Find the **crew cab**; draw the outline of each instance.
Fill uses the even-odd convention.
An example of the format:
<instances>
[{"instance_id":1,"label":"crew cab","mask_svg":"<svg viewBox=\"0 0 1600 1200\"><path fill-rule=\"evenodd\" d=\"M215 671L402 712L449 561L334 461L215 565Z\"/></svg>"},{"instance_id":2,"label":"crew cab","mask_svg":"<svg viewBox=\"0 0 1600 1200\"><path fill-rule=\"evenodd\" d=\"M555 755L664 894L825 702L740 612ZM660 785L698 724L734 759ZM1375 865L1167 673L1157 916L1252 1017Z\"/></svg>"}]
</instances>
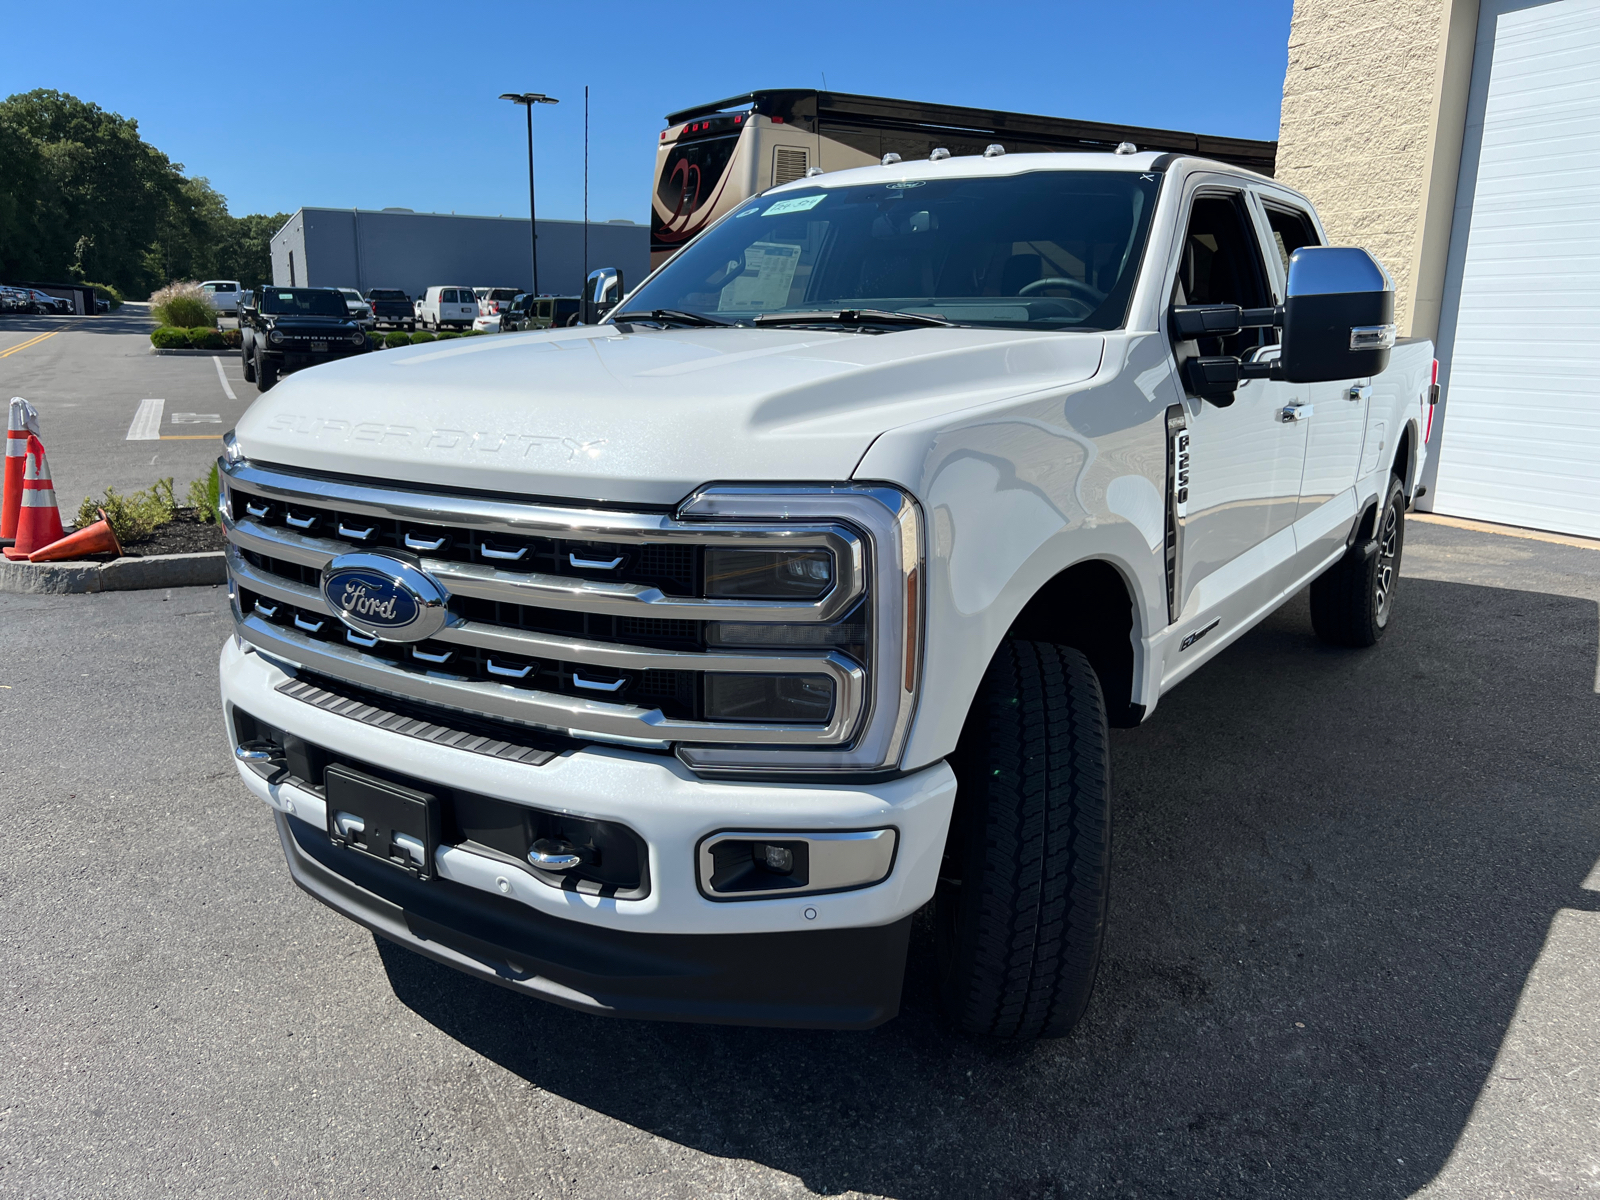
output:
<instances>
[{"instance_id":1,"label":"crew cab","mask_svg":"<svg viewBox=\"0 0 1600 1200\"><path fill-rule=\"evenodd\" d=\"M364 295L370 308L373 324L378 327L387 326L403 328L409 332L415 329L415 314L411 298L401 289L373 288Z\"/></svg>"},{"instance_id":2,"label":"crew cab","mask_svg":"<svg viewBox=\"0 0 1600 1200\"><path fill-rule=\"evenodd\" d=\"M240 308L241 356L244 378L265 392L274 386L282 375L307 367L367 353L371 346L359 321L349 313L345 296L336 288L263 287L257 290L252 306Z\"/></svg>"},{"instance_id":3,"label":"crew cab","mask_svg":"<svg viewBox=\"0 0 1600 1200\"><path fill-rule=\"evenodd\" d=\"M236 315L241 286L238 280L206 280L199 285L215 309L220 313L227 315Z\"/></svg>"},{"instance_id":4,"label":"crew cab","mask_svg":"<svg viewBox=\"0 0 1600 1200\"><path fill-rule=\"evenodd\" d=\"M341 287L333 290L338 291L344 299L347 312L351 318L361 324L366 325L371 324L372 314L371 306L356 288Z\"/></svg>"},{"instance_id":5,"label":"crew cab","mask_svg":"<svg viewBox=\"0 0 1600 1200\"><path fill-rule=\"evenodd\" d=\"M491 316L498 315L504 307L510 304L520 292L519 288L479 286L473 289L480 316Z\"/></svg>"},{"instance_id":6,"label":"crew cab","mask_svg":"<svg viewBox=\"0 0 1600 1200\"><path fill-rule=\"evenodd\" d=\"M446 328L462 329L471 327L479 312L475 295L471 287L430 286L416 302L415 317L418 324L435 331Z\"/></svg>"},{"instance_id":7,"label":"crew cab","mask_svg":"<svg viewBox=\"0 0 1600 1200\"><path fill-rule=\"evenodd\" d=\"M393 351L293 378L253 406L223 442L224 517L235 632L220 652L221 697L241 781L270 810L295 883L396 944L527 995L592 1013L728 1023L865 1029L898 1012L913 915L931 905L938 996L956 1029L1015 1040L1063 1035L1085 1011L1105 930L1111 851L1107 728L1160 719L1158 700L1304 587L1318 636L1336 647L1374 647L1394 623L1406 510L1424 461L1434 359L1427 341L1395 341L1393 285L1366 251L1331 247L1307 198L1274 180L1210 159L1134 151L1008 155L997 145L984 155L867 166L794 181L742 203L680 250L597 324Z\"/></svg>"}]
</instances>

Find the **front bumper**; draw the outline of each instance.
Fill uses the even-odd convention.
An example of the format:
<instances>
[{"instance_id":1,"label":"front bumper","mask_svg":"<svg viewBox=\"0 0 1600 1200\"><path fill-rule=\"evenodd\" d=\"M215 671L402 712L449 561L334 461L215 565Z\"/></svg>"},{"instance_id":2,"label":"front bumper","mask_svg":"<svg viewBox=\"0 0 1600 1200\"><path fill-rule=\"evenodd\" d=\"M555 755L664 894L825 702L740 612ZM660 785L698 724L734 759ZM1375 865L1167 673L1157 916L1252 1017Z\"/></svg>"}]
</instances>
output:
<instances>
[{"instance_id":1,"label":"front bumper","mask_svg":"<svg viewBox=\"0 0 1600 1200\"><path fill-rule=\"evenodd\" d=\"M955 790L954 776L944 763L895 780L869 784L747 783L697 778L674 757L615 747L587 746L535 767L451 749L334 715L276 691L289 677L277 664L229 639L221 655L222 696L230 717L234 706L319 746L423 780L547 811L628 825L647 845L650 891L640 899L621 899L558 889L461 846L440 850L437 879L424 883L333 844L325 833L326 809L320 795L291 784L273 784L239 763L244 785L275 810L295 880L325 903L396 941L463 970L576 1007L641 1016L739 1023L866 1027L895 1015L909 919L934 892ZM697 888L695 846L718 830L826 831L891 827L899 834L894 866L886 881L852 891L729 902L708 900ZM588 968L608 957L657 963L660 969Z\"/></svg>"}]
</instances>

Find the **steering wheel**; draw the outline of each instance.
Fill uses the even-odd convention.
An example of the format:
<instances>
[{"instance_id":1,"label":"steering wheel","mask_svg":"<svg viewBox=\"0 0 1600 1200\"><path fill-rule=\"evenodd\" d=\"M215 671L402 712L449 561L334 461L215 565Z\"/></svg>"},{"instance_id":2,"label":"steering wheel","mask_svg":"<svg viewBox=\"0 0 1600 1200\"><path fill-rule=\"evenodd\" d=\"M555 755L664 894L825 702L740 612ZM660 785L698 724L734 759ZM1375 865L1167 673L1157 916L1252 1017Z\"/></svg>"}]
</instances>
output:
<instances>
[{"instance_id":1,"label":"steering wheel","mask_svg":"<svg viewBox=\"0 0 1600 1200\"><path fill-rule=\"evenodd\" d=\"M1028 296L1047 287L1059 287L1080 293L1082 297L1072 297L1076 299L1086 299L1091 303L1091 307L1098 307L1105 299L1105 293L1079 280L1062 277L1050 277L1037 280L1022 287L1018 292L1018 296Z\"/></svg>"}]
</instances>

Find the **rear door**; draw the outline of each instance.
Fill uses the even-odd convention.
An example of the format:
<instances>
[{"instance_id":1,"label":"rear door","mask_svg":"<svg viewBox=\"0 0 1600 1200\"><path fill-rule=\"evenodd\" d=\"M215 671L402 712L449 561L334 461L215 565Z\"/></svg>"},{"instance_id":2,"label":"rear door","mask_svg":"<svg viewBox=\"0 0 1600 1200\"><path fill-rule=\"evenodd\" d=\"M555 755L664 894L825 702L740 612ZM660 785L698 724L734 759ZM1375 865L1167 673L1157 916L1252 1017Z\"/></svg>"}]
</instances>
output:
<instances>
[{"instance_id":1,"label":"rear door","mask_svg":"<svg viewBox=\"0 0 1600 1200\"><path fill-rule=\"evenodd\" d=\"M1308 385L1311 414L1305 421L1307 444L1296 519L1296 548L1317 558L1341 548L1355 509L1354 485L1357 481L1372 389L1370 379L1352 379ZM1268 191L1260 195L1264 232L1278 296L1282 302L1290 256L1302 246L1324 244L1313 219L1304 206Z\"/></svg>"}]
</instances>

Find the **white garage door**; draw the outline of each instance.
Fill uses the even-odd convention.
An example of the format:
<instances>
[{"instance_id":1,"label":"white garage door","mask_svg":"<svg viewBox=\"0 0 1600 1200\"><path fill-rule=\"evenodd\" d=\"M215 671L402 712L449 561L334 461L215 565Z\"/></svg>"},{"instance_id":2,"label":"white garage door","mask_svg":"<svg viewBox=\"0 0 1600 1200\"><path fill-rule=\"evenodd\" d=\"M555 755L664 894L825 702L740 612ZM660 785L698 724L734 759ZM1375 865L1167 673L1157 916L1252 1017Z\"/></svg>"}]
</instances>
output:
<instances>
[{"instance_id":1,"label":"white garage door","mask_svg":"<svg viewBox=\"0 0 1600 1200\"><path fill-rule=\"evenodd\" d=\"M1470 157L1481 118L1481 147L1475 162L1463 161L1449 284L1459 286L1459 306L1449 364L1434 510L1445 513L1600 538L1600 0L1485 0L1481 11L1466 150ZM1464 252L1459 238L1467 221Z\"/></svg>"}]
</instances>

